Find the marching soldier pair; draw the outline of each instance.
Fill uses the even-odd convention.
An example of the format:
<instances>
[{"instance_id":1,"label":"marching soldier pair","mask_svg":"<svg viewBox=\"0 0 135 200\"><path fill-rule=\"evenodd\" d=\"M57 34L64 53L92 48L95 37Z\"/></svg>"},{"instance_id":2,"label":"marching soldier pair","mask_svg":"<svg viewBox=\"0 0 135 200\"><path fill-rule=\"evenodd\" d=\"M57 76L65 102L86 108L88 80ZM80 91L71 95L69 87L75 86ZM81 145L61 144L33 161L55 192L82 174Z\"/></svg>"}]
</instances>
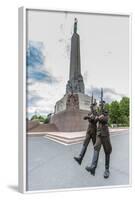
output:
<instances>
[{"instance_id":1,"label":"marching soldier pair","mask_svg":"<svg viewBox=\"0 0 135 200\"><path fill-rule=\"evenodd\" d=\"M97 166L99 155L100 150L102 145L104 150L105 156L105 167L104 178L108 178L110 173L109 170L110 156L112 149L111 143L110 140L108 124L108 120L109 116L108 117L108 112L104 110L105 101L103 101L103 91L101 88L101 100L99 106L99 113L97 113L96 109L97 105L95 101L93 104L93 96L92 94L91 112L87 115L89 116L84 117L84 120L88 120L89 122L88 128L87 130L85 139L83 143L82 149L78 157L74 157L75 161L77 161L77 163L81 165L81 163L86 152L90 140L92 140L94 148L94 151L91 165L86 167L85 169L93 175L95 175L95 171Z\"/></svg>"}]
</instances>

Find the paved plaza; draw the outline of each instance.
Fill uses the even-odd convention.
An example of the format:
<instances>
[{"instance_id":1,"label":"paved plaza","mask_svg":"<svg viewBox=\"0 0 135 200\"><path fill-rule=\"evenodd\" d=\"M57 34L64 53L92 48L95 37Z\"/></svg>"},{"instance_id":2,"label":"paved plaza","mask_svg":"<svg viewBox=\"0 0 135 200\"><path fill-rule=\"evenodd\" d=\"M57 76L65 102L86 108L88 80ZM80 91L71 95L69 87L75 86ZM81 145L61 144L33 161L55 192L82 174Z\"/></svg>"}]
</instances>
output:
<instances>
[{"instance_id":1,"label":"paved plaza","mask_svg":"<svg viewBox=\"0 0 135 200\"><path fill-rule=\"evenodd\" d=\"M68 145L65 145L42 135L28 135L27 138L27 190L31 191L35 190L47 190L80 188L91 187L104 186L108 186L129 185L129 130L122 130L111 134L111 138L113 150L111 156L110 170L111 172L109 179L103 179L104 165L104 153L102 148L101 150L98 165L95 176L93 176L85 170L85 166L91 163L93 152L92 142L89 145L87 151L81 166L74 161L73 157L79 154L82 146L82 142L72 144Z\"/></svg>"}]
</instances>

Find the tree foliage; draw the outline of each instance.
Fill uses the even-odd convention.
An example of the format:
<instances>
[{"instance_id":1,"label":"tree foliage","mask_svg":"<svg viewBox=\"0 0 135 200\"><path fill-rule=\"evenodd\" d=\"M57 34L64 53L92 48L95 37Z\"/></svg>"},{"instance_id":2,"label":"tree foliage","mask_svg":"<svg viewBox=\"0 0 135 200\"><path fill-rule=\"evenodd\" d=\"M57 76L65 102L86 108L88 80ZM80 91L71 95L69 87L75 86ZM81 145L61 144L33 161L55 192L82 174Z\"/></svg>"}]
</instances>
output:
<instances>
[{"instance_id":1,"label":"tree foliage","mask_svg":"<svg viewBox=\"0 0 135 200\"><path fill-rule=\"evenodd\" d=\"M35 116L34 114L31 118L31 120L37 120L42 123L49 123L50 120L48 116L39 115L39 116L35 114Z\"/></svg>"},{"instance_id":2,"label":"tree foliage","mask_svg":"<svg viewBox=\"0 0 135 200\"><path fill-rule=\"evenodd\" d=\"M107 106L107 110L109 111L110 120L110 124L116 124L118 126L129 126L129 98L127 97L123 97L120 102L116 101L113 101L112 103L105 105Z\"/></svg>"},{"instance_id":3,"label":"tree foliage","mask_svg":"<svg viewBox=\"0 0 135 200\"><path fill-rule=\"evenodd\" d=\"M113 101L110 105L110 111L109 109L110 117L110 122L113 124L119 124L120 118L120 109L119 102L115 101Z\"/></svg>"}]
</instances>

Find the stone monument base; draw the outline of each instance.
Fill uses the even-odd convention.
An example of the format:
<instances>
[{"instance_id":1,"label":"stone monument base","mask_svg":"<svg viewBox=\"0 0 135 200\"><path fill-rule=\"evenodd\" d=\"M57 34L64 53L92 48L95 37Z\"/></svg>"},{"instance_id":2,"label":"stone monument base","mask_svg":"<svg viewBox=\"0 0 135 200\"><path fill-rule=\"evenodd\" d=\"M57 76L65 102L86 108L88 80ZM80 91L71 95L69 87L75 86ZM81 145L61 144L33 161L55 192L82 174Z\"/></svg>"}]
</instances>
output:
<instances>
[{"instance_id":1,"label":"stone monument base","mask_svg":"<svg viewBox=\"0 0 135 200\"><path fill-rule=\"evenodd\" d=\"M86 131L88 126L88 120L83 120L84 116L88 115L89 111L83 110L78 110L70 111L67 110L63 111L53 115L51 118L51 122L49 122L55 124L59 131L68 132L69 132Z\"/></svg>"}]
</instances>

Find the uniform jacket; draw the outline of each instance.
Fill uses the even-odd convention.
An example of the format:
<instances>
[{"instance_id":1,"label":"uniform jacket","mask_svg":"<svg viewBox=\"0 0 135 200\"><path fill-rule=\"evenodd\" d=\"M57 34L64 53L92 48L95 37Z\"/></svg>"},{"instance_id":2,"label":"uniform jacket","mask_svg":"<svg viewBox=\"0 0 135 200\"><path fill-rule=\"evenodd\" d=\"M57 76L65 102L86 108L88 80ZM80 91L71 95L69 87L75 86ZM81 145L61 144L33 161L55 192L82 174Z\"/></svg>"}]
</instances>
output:
<instances>
[{"instance_id":1,"label":"uniform jacket","mask_svg":"<svg viewBox=\"0 0 135 200\"><path fill-rule=\"evenodd\" d=\"M96 120L97 113L91 114L93 113L89 113L88 116L85 117L85 120L86 118L89 122L88 129L87 130L87 134L96 134L97 130L97 118Z\"/></svg>"},{"instance_id":2,"label":"uniform jacket","mask_svg":"<svg viewBox=\"0 0 135 200\"><path fill-rule=\"evenodd\" d=\"M98 135L105 136L109 136L109 131L108 124L109 116L107 115L103 115L105 116L101 119L98 119L97 136Z\"/></svg>"}]
</instances>

